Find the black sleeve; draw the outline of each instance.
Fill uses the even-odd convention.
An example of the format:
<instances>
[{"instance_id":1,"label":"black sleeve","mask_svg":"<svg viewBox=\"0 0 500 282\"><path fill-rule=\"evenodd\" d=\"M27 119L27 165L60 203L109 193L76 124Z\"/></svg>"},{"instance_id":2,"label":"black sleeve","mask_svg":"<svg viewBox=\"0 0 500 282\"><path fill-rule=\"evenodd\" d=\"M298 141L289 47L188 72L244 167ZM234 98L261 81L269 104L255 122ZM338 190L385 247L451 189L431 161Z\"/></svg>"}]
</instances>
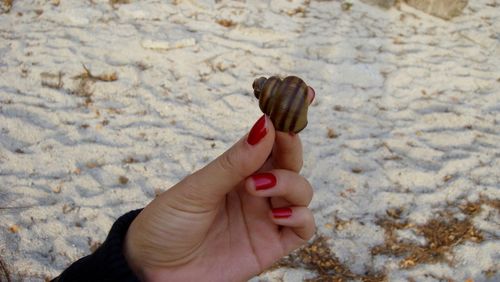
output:
<instances>
[{"instance_id":1,"label":"black sleeve","mask_svg":"<svg viewBox=\"0 0 500 282\"><path fill-rule=\"evenodd\" d=\"M52 280L52 282L87 281L121 281L126 282L139 281L126 262L123 252L123 247L125 236L130 225L142 209L129 212L118 219L113 225L105 241L95 252L88 256L82 258L72 264L58 277Z\"/></svg>"}]
</instances>

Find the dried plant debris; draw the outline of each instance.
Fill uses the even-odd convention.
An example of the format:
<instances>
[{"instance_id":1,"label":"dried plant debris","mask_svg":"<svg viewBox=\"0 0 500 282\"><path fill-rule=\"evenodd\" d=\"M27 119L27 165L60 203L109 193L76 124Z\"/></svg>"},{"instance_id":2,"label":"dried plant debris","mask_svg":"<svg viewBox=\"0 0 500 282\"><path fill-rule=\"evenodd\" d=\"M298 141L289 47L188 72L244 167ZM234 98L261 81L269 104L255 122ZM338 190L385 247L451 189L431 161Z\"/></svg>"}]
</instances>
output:
<instances>
[{"instance_id":1,"label":"dried plant debris","mask_svg":"<svg viewBox=\"0 0 500 282\"><path fill-rule=\"evenodd\" d=\"M13 4L13 0L2 0L1 5L0 4L2 12L6 13L10 12L11 9Z\"/></svg>"},{"instance_id":2,"label":"dried plant debris","mask_svg":"<svg viewBox=\"0 0 500 282\"><path fill-rule=\"evenodd\" d=\"M316 277L304 280L309 282L334 281L343 281L358 280L366 282L373 282L386 281L386 277L385 274L379 273L367 273L363 275L353 274L348 267L339 261L339 260L331 250L328 245L327 238L319 234L314 240L304 247L283 258L274 265L271 269L283 267L290 268L300 268L313 271L318 275Z\"/></svg>"},{"instance_id":3,"label":"dried plant debris","mask_svg":"<svg viewBox=\"0 0 500 282\"><path fill-rule=\"evenodd\" d=\"M42 72L40 75L41 79L41 86L46 87L54 89L60 89L62 88L64 84L63 83L62 78L64 74L60 71L56 74L46 72Z\"/></svg>"},{"instance_id":4,"label":"dried plant debris","mask_svg":"<svg viewBox=\"0 0 500 282\"><path fill-rule=\"evenodd\" d=\"M479 243L485 240L481 231L475 228L472 222L473 217L481 213L481 205L487 205L500 210L500 200L482 199L476 202L451 206L441 212L437 213L436 217L421 225L417 225L403 219L404 210L399 208L393 208L386 211L387 216L376 222L385 230L385 243L371 249L372 256L381 255L393 256L402 258L399 265L402 269L408 269L421 264L430 264L443 262L452 265L454 264L452 253L453 248L467 241ZM361 275L353 273L348 266L342 263L331 250L327 242L328 238L323 235L318 235L312 242L278 261L270 270L283 267L290 268L299 268L315 272L316 276L304 281L363 281L367 282L388 281L385 273L370 271ZM414 242L401 240L397 237L397 233L402 230L410 230L425 238L426 244L421 244ZM339 230L346 221L337 220L335 228ZM456 212L462 213L466 216L458 218L454 216Z\"/></svg>"},{"instance_id":5,"label":"dried plant debris","mask_svg":"<svg viewBox=\"0 0 500 282\"><path fill-rule=\"evenodd\" d=\"M94 241L92 238L88 237L88 241L89 249L91 252L92 253L94 253L102 244L102 242L100 241Z\"/></svg>"},{"instance_id":6,"label":"dried plant debris","mask_svg":"<svg viewBox=\"0 0 500 282\"><path fill-rule=\"evenodd\" d=\"M124 164L130 164L146 162L150 160L150 157L148 156L129 156L122 160L123 165Z\"/></svg>"},{"instance_id":7,"label":"dried plant debris","mask_svg":"<svg viewBox=\"0 0 500 282\"><path fill-rule=\"evenodd\" d=\"M334 111L338 111L341 112L346 111L346 108L340 105L335 105L333 108Z\"/></svg>"},{"instance_id":8,"label":"dried plant debris","mask_svg":"<svg viewBox=\"0 0 500 282\"><path fill-rule=\"evenodd\" d=\"M444 262L449 264L453 264L451 253L454 247L466 241L478 243L483 241L483 234L472 223L472 217L479 213L482 204L487 203L487 201L475 203L469 203L459 206L460 210L467 216L463 219L458 219L453 216L453 213L448 210L438 213L437 217L422 225L416 225L404 220L399 220L399 215L395 217L381 219L377 222L385 231L385 244L376 246L371 250L372 255L389 255L401 257L400 267L405 269L413 267L420 264L430 264ZM397 238L396 233L401 230L412 230L418 235L423 236L427 242L423 245L413 242L404 241Z\"/></svg>"},{"instance_id":9,"label":"dried plant debris","mask_svg":"<svg viewBox=\"0 0 500 282\"><path fill-rule=\"evenodd\" d=\"M138 159L131 156L128 157L122 160L122 163L127 164L137 163L140 162Z\"/></svg>"},{"instance_id":10,"label":"dried plant debris","mask_svg":"<svg viewBox=\"0 0 500 282\"><path fill-rule=\"evenodd\" d=\"M237 25L237 23L229 19L219 19L215 21L217 22L215 23L217 23L222 26L228 28L229 28L233 27Z\"/></svg>"},{"instance_id":11,"label":"dried plant debris","mask_svg":"<svg viewBox=\"0 0 500 282\"><path fill-rule=\"evenodd\" d=\"M71 90L70 93L77 96L86 98L85 103L85 105L88 105L92 103L92 99L90 98L93 94L93 91L91 85L89 84L89 80L84 79L80 79L75 89Z\"/></svg>"},{"instance_id":12,"label":"dried plant debris","mask_svg":"<svg viewBox=\"0 0 500 282\"><path fill-rule=\"evenodd\" d=\"M492 207L493 208L497 209L500 213L500 199L481 199L481 202Z\"/></svg>"},{"instance_id":13,"label":"dried plant debris","mask_svg":"<svg viewBox=\"0 0 500 282\"><path fill-rule=\"evenodd\" d=\"M64 204L62 208L62 210L63 214L67 214L73 211L74 210L80 208L78 207L77 207L75 203L67 203L69 204Z\"/></svg>"},{"instance_id":14,"label":"dried plant debris","mask_svg":"<svg viewBox=\"0 0 500 282\"><path fill-rule=\"evenodd\" d=\"M352 3L348 2L343 2L341 5L342 12L343 11L350 11L353 5Z\"/></svg>"},{"instance_id":15,"label":"dried plant debris","mask_svg":"<svg viewBox=\"0 0 500 282\"><path fill-rule=\"evenodd\" d=\"M110 5L113 7L117 4L129 4L130 2L130 0L109 0Z\"/></svg>"},{"instance_id":16,"label":"dried plant debris","mask_svg":"<svg viewBox=\"0 0 500 282\"><path fill-rule=\"evenodd\" d=\"M299 15L303 17L304 17L306 13L306 9L303 7L297 7L297 8L287 11L287 15L290 16Z\"/></svg>"},{"instance_id":17,"label":"dried plant debris","mask_svg":"<svg viewBox=\"0 0 500 282\"><path fill-rule=\"evenodd\" d=\"M84 65L83 64L84 72L81 74L73 77L73 79L87 80L96 81L100 81L109 82L116 81L118 78L116 72L100 74L101 75L93 75L89 69Z\"/></svg>"},{"instance_id":18,"label":"dried plant debris","mask_svg":"<svg viewBox=\"0 0 500 282\"><path fill-rule=\"evenodd\" d=\"M94 102L91 97L93 95L92 84L96 81L110 82L115 81L118 79L116 72L100 74L101 75L95 75L83 64L84 72L72 78L78 81L76 88L68 92L74 95L85 98L84 105L87 107Z\"/></svg>"},{"instance_id":19,"label":"dried plant debris","mask_svg":"<svg viewBox=\"0 0 500 282\"><path fill-rule=\"evenodd\" d=\"M331 128L327 128L327 137L330 139L338 138L341 135L335 131L335 130Z\"/></svg>"}]
</instances>

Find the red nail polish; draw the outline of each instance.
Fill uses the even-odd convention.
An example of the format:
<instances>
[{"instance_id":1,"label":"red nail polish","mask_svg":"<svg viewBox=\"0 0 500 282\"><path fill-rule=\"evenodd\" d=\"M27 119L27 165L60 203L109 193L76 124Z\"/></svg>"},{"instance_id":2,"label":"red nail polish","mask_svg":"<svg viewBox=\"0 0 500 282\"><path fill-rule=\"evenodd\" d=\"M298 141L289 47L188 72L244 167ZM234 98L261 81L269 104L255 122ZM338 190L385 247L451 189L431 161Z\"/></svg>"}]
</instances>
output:
<instances>
[{"instance_id":1,"label":"red nail polish","mask_svg":"<svg viewBox=\"0 0 500 282\"><path fill-rule=\"evenodd\" d=\"M292 209L287 207L288 208L278 208L272 209L272 213L274 218L287 218L291 216L292 214Z\"/></svg>"},{"instance_id":2,"label":"red nail polish","mask_svg":"<svg viewBox=\"0 0 500 282\"><path fill-rule=\"evenodd\" d=\"M310 88L312 91L313 96L312 97L310 104L312 104L315 98L315 91L311 86Z\"/></svg>"},{"instance_id":3,"label":"red nail polish","mask_svg":"<svg viewBox=\"0 0 500 282\"><path fill-rule=\"evenodd\" d=\"M251 177L254 183L256 191L257 190L263 190L271 188L275 186L277 182L276 177L271 173L261 173L251 176Z\"/></svg>"},{"instance_id":4,"label":"red nail polish","mask_svg":"<svg viewBox=\"0 0 500 282\"><path fill-rule=\"evenodd\" d=\"M252 128L248 136L247 141L250 145L254 145L256 144L267 134L266 119L265 115L263 115L255 124Z\"/></svg>"}]
</instances>

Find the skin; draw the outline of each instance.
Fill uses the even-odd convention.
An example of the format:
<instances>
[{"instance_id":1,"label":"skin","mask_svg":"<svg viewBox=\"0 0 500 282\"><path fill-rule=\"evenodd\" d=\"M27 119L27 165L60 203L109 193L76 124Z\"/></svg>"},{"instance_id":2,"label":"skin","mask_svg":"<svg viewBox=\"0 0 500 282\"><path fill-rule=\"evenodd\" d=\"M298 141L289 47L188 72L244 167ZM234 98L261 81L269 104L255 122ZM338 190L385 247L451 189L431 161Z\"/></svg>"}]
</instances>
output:
<instances>
[{"instance_id":1,"label":"skin","mask_svg":"<svg viewBox=\"0 0 500 282\"><path fill-rule=\"evenodd\" d=\"M271 121L266 117L266 134L257 144L251 145L247 142L247 134L223 154L203 168L189 176L153 200L135 219L128 230L125 242L125 256L131 268L142 281L245 281L267 269L276 261L307 242L314 235L315 227L313 215L307 207L312 199L313 191L308 181L299 174L303 162L301 141L298 135L276 132ZM271 172L278 180L274 187L263 190L257 190L251 176L263 172ZM272 215L272 208L289 207L293 210L289 218L277 218Z\"/></svg>"}]
</instances>

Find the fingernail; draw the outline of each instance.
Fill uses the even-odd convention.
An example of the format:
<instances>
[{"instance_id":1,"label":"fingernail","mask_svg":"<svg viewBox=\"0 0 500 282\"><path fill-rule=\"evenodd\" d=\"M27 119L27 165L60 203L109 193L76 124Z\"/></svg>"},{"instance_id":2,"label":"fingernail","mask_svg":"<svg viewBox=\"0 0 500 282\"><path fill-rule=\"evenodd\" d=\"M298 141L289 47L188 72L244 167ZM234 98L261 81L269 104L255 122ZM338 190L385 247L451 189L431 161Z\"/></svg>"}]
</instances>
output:
<instances>
[{"instance_id":1,"label":"fingernail","mask_svg":"<svg viewBox=\"0 0 500 282\"><path fill-rule=\"evenodd\" d=\"M272 213L274 218L287 218L291 216L292 214L292 209L287 207L288 208L278 208L272 209Z\"/></svg>"},{"instance_id":2,"label":"fingernail","mask_svg":"<svg viewBox=\"0 0 500 282\"><path fill-rule=\"evenodd\" d=\"M251 130L248 136L247 141L250 145L254 145L256 144L267 134L266 119L265 115L263 115L254 125Z\"/></svg>"},{"instance_id":3,"label":"fingernail","mask_svg":"<svg viewBox=\"0 0 500 282\"><path fill-rule=\"evenodd\" d=\"M263 190L271 188L275 186L277 182L277 180L275 176L271 173L262 173L251 176L251 177L254 183L256 191L257 190Z\"/></svg>"},{"instance_id":4,"label":"fingernail","mask_svg":"<svg viewBox=\"0 0 500 282\"><path fill-rule=\"evenodd\" d=\"M310 104L312 104L315 98L315 91L311 86L310 88L312 91L313 96L312 97Z\"/></svg>"},{"instance_id":5,"label":"fingernail","mask_svg":"<svg viewBox=\"0 0 500 282\"><path fill-rule=\"evenodd\" d=\"M289 132L289 136L294 137L296 136L296 133L292 132Z\"/></svg>"}]
</instances>

